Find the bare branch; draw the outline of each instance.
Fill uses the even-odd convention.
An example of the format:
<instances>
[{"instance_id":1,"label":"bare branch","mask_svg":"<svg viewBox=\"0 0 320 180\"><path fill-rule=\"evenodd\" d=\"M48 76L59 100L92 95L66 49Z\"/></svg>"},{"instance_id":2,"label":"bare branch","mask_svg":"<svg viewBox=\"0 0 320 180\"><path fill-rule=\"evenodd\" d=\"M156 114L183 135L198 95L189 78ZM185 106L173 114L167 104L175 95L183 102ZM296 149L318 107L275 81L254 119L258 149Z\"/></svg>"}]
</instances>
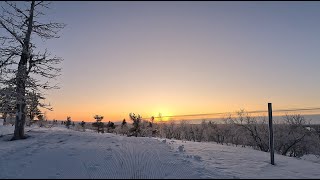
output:
<instances>
[{"instance_id":1,"label":"bare branch","mask_svg":"<svg viewBox=\"0 0 320 180\"><path fill-rule=\"evenodd\" d=\"M28 17L21 9L17 7L15 3L11 3L10 1L10 3L6 1L7 4L11 7L17 12L23 15L24 17L24 18L28 19Z\"/></svg>"},{"instance_id":2,"label":"bare branch","mask_svg":"<svg viewBox=\"0 0 320 180\"><path fill-rule=\"evenodd\" d=\"M16 35L16 31L15 33L12 29L11 31L0 19L0 22L1 26L7 30L12 36L14 36L17 41L23 46L24 44L21 38L19 38L17 34Z\"/></svg>"}]
</instances>

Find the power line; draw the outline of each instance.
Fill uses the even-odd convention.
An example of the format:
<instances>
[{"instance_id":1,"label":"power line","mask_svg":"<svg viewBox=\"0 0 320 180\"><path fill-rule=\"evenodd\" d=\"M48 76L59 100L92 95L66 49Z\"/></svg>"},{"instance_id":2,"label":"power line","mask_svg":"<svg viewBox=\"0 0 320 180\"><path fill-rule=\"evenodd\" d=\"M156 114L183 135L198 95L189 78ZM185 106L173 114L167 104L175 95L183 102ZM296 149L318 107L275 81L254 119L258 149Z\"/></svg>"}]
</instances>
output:
<instances>
[{"instance_id":1,"label":"power line","mask_svg":"<svg viewBox=\"0 0 320 180\"><path fill-rule=\"evenodd\" d=\"M302 108L300 109L289 109L277 110L273 110L273 112L279 112L294 111L303 111L316 110L320 110L320 108Z\"/></svg>"},{"instance_id":2,"label":"power line","mask_svg":"<svg viewBox=\"0 0 320 180\"><path fill-rule=\"evenodd\" d=\"M216 113L198 114L192 114L178 115L166 116L162 116L154 117L154 119L165 118L181 117L185 117L202 116L206 116L219 115L232 114L236 114L240 111L236 112L238 111L234 112L230 112ZM273 112L280 112L297 111L305 111L316 110L320 110L320 108L316 107L318 108L305 108L285 109L273 110ZM257 110L255 111L244 111L244 113L249 113L247 114L256 113L265 113L269 111L265 110Z\"/></svg>"}]
</instances>

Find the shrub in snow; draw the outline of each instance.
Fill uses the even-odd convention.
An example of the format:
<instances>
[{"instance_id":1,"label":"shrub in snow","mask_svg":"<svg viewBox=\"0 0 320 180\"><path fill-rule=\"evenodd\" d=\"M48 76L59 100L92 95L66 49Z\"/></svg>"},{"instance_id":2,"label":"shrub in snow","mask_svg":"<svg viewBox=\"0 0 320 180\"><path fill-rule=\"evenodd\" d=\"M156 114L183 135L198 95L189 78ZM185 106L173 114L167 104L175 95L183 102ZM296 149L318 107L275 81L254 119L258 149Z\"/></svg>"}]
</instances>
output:
<instances>
[{"instance_id":1,"label":"shrub in snow","mask_svg":"<svg viewBox=\"0 0 320 180\"><path fill-rule=\"evenodd\" d=\"M152 126L152 123L148 121L144 121L146 120L142 121L141 126L141 135L139 136L146 137L151 137L153 134L153 130L154 130Z\"/></svg>"},{"instance_id":2,"label":"shrub in snow","mask_svg":"<svg viewBox=\"0 0 320 180\"><path fill-rule=\"evenodd\" d=\"M104 124L105 123L101 122L104 117L99 115L95 115L94 118L95 120L96 118L96 122L91 124L93 125L92 126L97 128L97 132L100 133L98 132L104 133Z\"/></svg>"},{"instance_id":3,"label":"shrub in snow","mask_svg":"<svg viewBox=\"0 0 320 180\"><path fill-rule=\"evenodd\" d=\"M247 113L243 110L242 110L237 113L237 117L236 118L232 118L231 116L227 117L225 120L226 127L239 127L243 129L245 131L242 131L244 136L248 138L244 142L245 145L251 146L265 152L269 152L268 137L268 127L266 124L266 118L264 117L252 117ZM227 131L226 136L230 138L231 131ZM229 122L232 125L228 125ZM237 126L232 126L235 125Z\"/></svg>"},{"instance_id":4,"label":"shrub in snow","mask_svg":"<svg viewBox=\"0 0 320 180\"><path fill-rule=\"evenodd\" d=\"M85 124L86 124L83 120L80 124L80 126L81 126L83 131L85 131Z\"/></svg>"},{"instance_id":5,"label":"shrub in snow","mask_svg":"<svg viewBox=\"0 0 320 180\"><path fill-rule=\"evenodd\" d=\"M127 123L125 119L124 118L121 124L121 127L125 126L126 124L127 126Z\"/></svg>"},{"instance_id":6,"label":"shrub in snow","mask_svg":"<svg viewBox=\"0 0 320 180\"><path fill-rule=\"evenodd\" d=\"M178 127L176 127L176 123L174 121L170 121L165 123L160 123L158 127L158 129L160 137L165 138L171 139L172 138L177 138L177 140L180 136L181 131L180 131Z\"/></svg>"},{"instance_id":7,"label":"shrub in snow","mask_svg":"<svg viewBox=\"0 0 320 180\"><path fill-rule=\"evenodd\" d=\"M114 123L110 121L109 121L106 126L107 126L107 132L110 133L114 132L114 130L116 127Z\"/></svg>"},{"instance_id":8,"label":"shrub in snow","mask_svg":"<svg viewBox=\"0 0 320 180\"><path fill-rule=\"evenodd\" d=\"M45 119L44 115L40 114L36 117L38 118L38 123L39 127L43 127L45 124L45 122L44 117Z\"/></svg>"},{"instance_id":9,"label":"shrub in snow","mask_svg":"<svg viewBox=\"0 0 320 180\"><path fill-rule=\"evenodd\" d=\"M139 134L140 136L141 130L140 125L141 127L141 120L142 118L138 113L137 117L134 113L130 113L129 116L130 118L133 122L133 127L129 129L129 133L128 136L133 136L138 137Z\"/></svg>"},{"instance_id":10,"label":"shrub in snow","mask_svg":"<svg viewBox=\"0 0 320 180\"><path fill-rule=\"evenodd\" d=\"M303 116L299 115L287 115L283 117L285 123L280 125L275 125L275 150L282 155L286 155L296 157L300 157L306 154L312 153L318 154L320 153L314 150L319 148L319 139L314 132L309 130L305 127L307 122Z\"/></svg>"},{"instance_id":11,"label":"shrub in snow","mask_svg":"<svg viewBox=\"0 0 320 180\"><path fill-rule=\"evenodd\" d=\"M123 122L121 124L121 128L120 133L124 135L127 134L129 129L127 123L125 119L123 119Z\"/></svg>"},{"instance_id":12,"label":"shrub in snow","mask_svg":"<svg viewBox=\"0 0 320 180\"><path fill-rule=\"evenodd\" d=\"M116 134L127 135L128 135L128 129L129 131L128 125L125 119L124 118L121 124L121 125L116 126L114 130L112 131L115 132Z\"/></svg>"},{"instance_id":13,"label":"shrub in snow","mask_svg":"<svg viewBox=\"0 0 320 180\"><path fill-rule=\"evenodd\" d=\"M193 158L198 161L201 161L201 157L197 155L194 155Z\"/></svg>"},{"instance_id":14,"label":"shrub in snow","mask_svg":"<svg viewBox=\"0 0 320 180\"><path fill-rule=\"evenodd\" d=\"M71 124L71 117L68 116L67 119L66 124L65 124L68 129L69 129L69 127Z\"/></svg>"},{"instance_id":15,"label":"shrub in snow","mask_svg":"<svg viewBox=\"0 0 320 180\"><path fill-rule=\"evenodd\" d=\"M184 152L184 145L180 145L178 148L179 152Z\"/></svg>"}]
</instances>

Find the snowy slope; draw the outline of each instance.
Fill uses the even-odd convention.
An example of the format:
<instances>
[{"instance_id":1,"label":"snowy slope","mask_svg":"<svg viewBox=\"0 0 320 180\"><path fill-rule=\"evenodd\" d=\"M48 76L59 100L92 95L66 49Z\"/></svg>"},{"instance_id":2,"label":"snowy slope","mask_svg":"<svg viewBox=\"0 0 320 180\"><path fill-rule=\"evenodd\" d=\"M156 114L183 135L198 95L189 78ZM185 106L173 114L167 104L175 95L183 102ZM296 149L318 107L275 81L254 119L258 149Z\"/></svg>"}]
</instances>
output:
<instances>
[{"instance_id":1,"label":"snowy slope","mask_svg":"<svg viewBox=\"0 0 320 180\"><path fill-rule=\"evenodd\" d=\"M118 178L234 178L320 178L320 164L288 157L275 155L276 166L269 165L269 154L262 152L250 149L238 147L224 146L211 143L184 142L176 140L165 140L157 138L133 137L120 136L113 134L98 134L94 132L80 132L67 129L63 127L54 127L49 129L43 128L34 128L28 133L31 137L24 140L8 141L12 135L6 135L0 138L0 178Z\"/></svg>"}]
</instances>

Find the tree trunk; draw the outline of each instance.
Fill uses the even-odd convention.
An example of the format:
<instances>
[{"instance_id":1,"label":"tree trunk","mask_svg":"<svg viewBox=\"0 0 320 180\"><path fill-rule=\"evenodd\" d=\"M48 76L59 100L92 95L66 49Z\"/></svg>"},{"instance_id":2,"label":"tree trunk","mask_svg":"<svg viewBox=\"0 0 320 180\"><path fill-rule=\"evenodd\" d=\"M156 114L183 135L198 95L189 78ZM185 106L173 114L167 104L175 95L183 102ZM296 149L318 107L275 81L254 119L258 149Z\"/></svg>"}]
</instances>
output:
<instances>
[{"instance_id":1,"label":"tree trunk","mask_svg":"<svg viewBox=\"0 0 320 180\"><path fill-rule=\"evenodd\" d=\"M24 50L21 56L21 58L18 67L18 71L16 79L17 85L17 91L16 89L17 95L16 114L15 128L14 133L12 140L23 139L25 138L24 131L24 127L26 119L26 105L25 92L26 76L25 78L26 70L26 64L28 56L26 50Z\"/></svg>"},{"instance_id":2,"label":"tree trunk","mask_svg":"<svg viewBox=\"0 0 320 180\"><path fill-rule=\"evenodd\" d=\"M21 57L18 66L18 70L16 78L17 88L16 93L17 91L16 117L14 135L12 139L11 140L25 139L26 138L24 132L24 127L26 119L26 99L25 99L27 72L27 62L30 57L30 48L29 50L30 43L30 39L32 30L33 20L33 16L35 4L35 1L31 1L30 15L27 20L28 22L28 29L25 35Z\"/></svg>"}]
</instances>

